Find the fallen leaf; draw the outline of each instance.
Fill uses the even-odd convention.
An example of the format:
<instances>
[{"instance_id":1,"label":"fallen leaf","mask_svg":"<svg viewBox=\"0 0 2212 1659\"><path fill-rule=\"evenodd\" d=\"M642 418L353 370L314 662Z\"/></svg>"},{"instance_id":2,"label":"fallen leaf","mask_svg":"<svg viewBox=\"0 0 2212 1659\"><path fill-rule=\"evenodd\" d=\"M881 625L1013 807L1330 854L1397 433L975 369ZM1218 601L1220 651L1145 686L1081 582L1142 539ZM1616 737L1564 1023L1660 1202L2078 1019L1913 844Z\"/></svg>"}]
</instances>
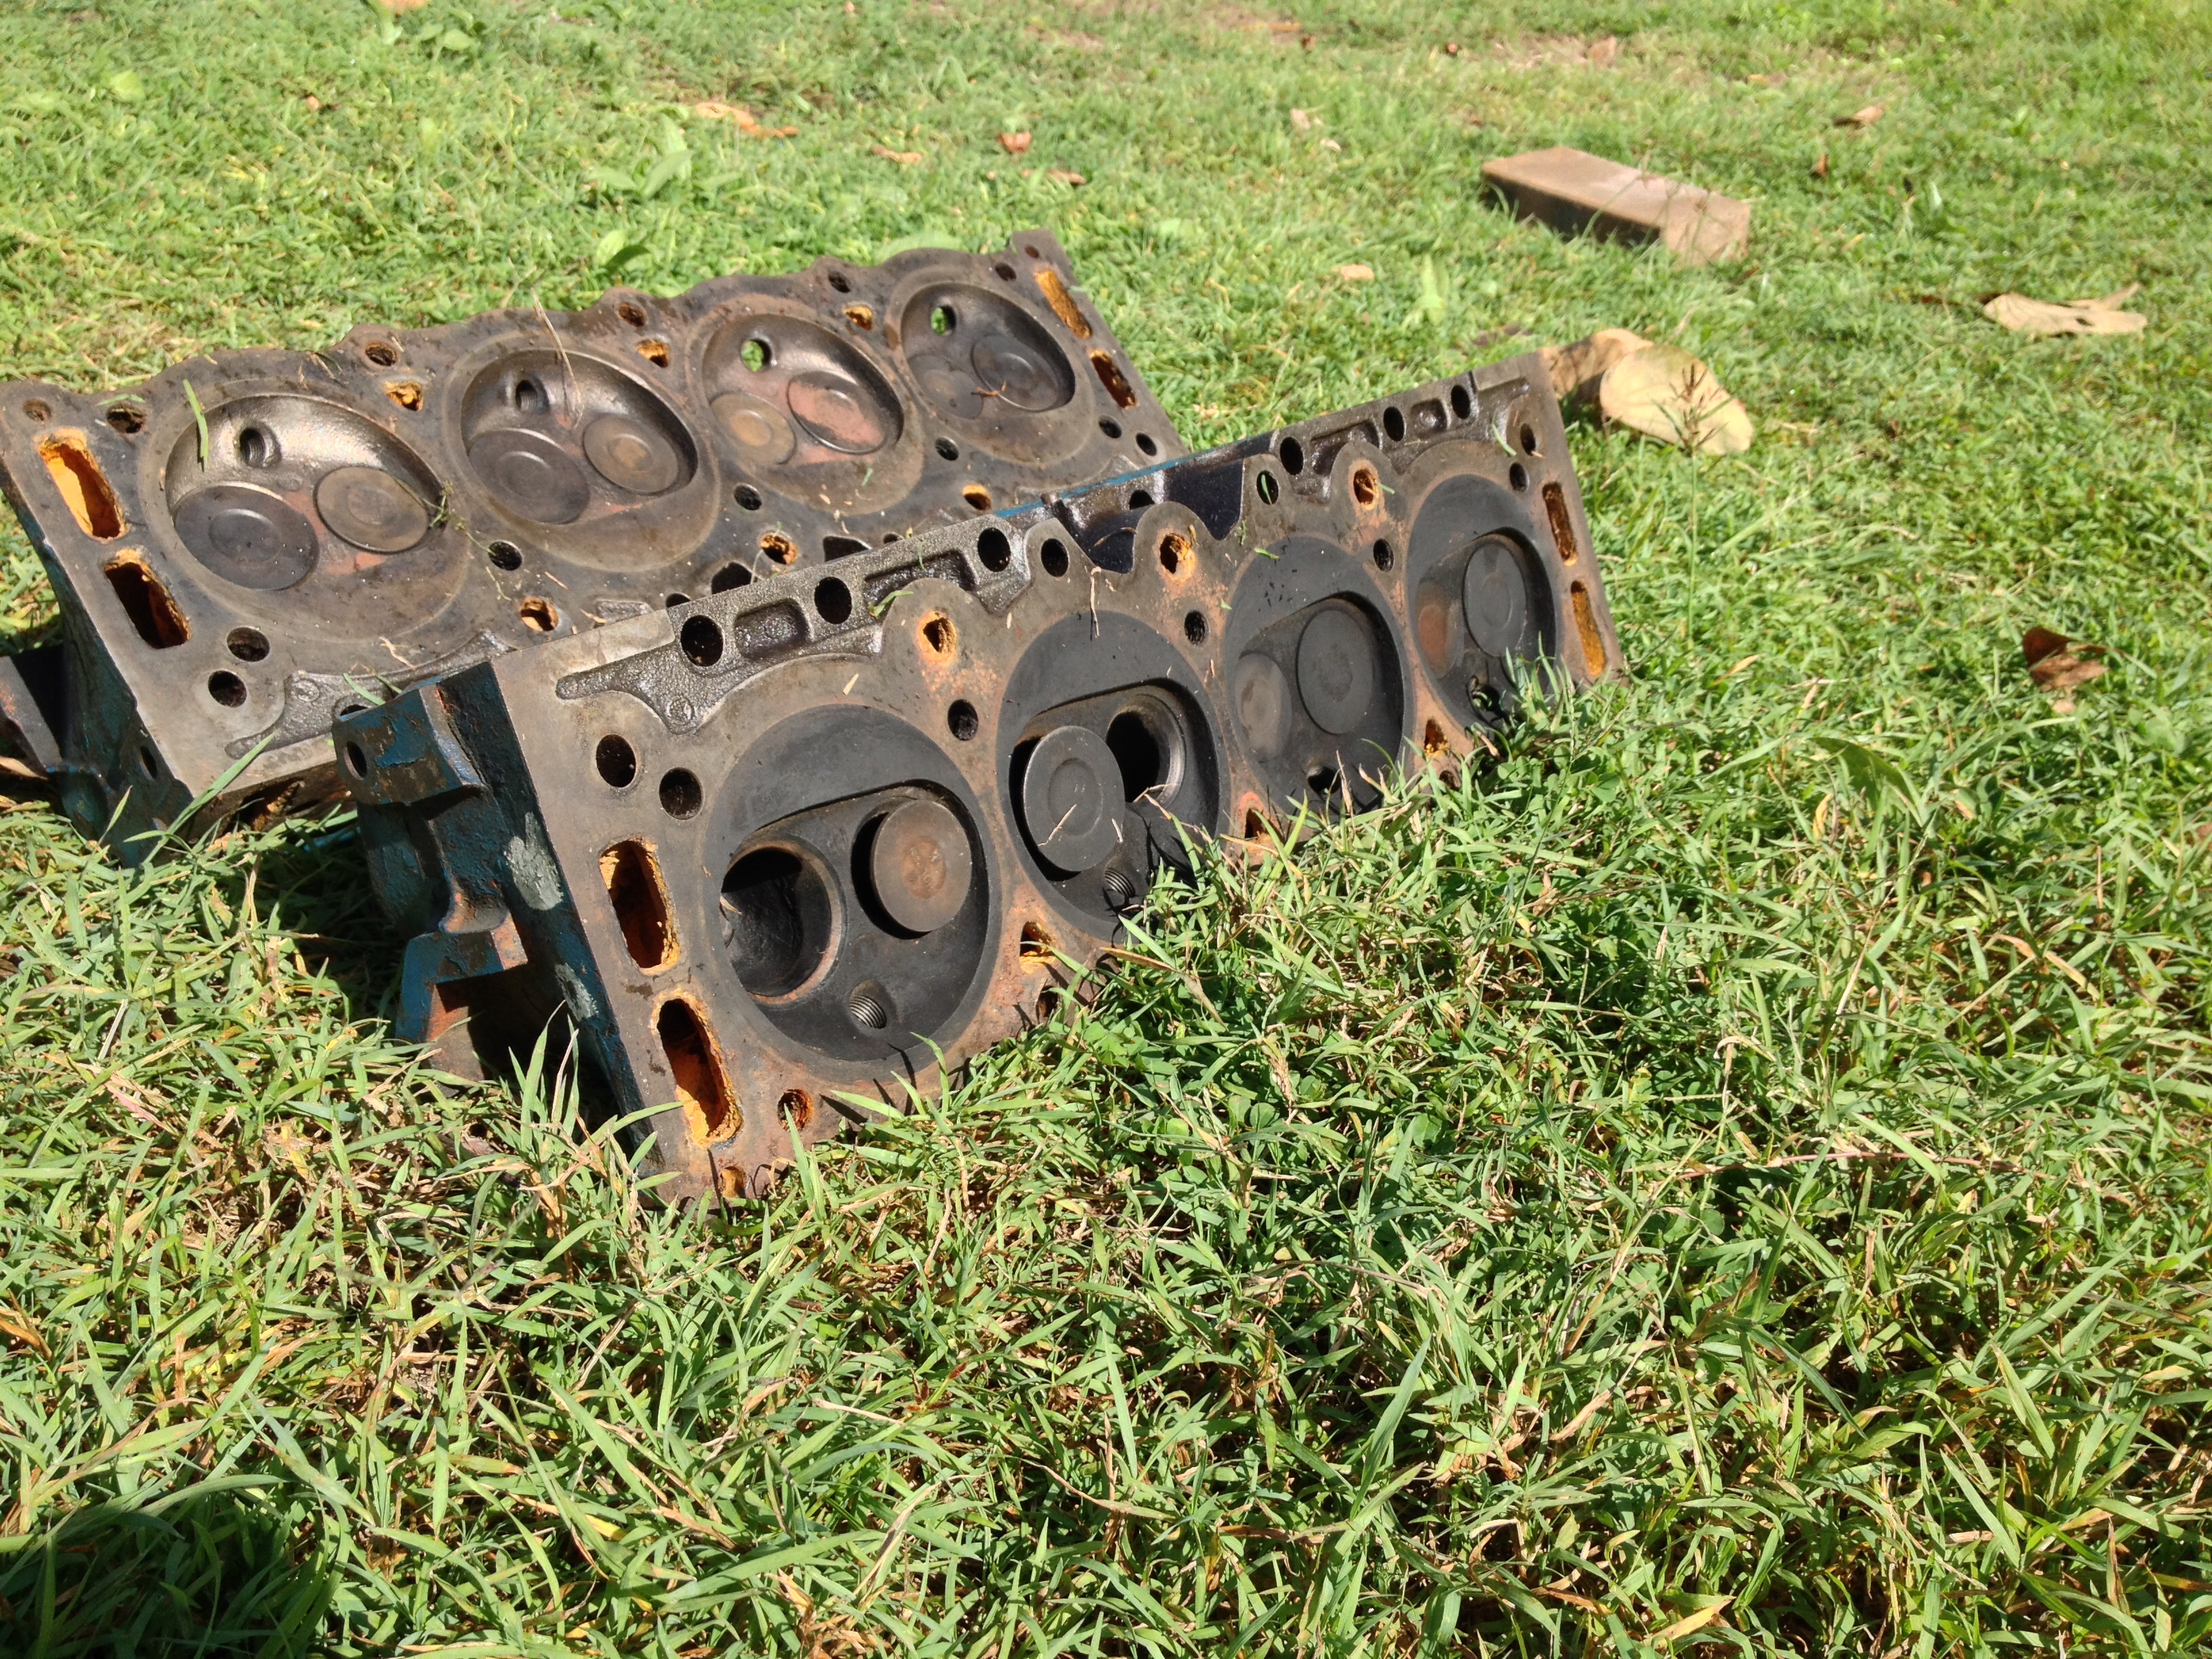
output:
<instances>
[{"instance_id":1,"label":"fallen leaf","mask_svg":"<svg viewBox=\"0 0 2212 1659\"><path fill-rule=\"evenodd\" d=\"M732 120L744 137L750 138L784 138L797 136L797 126L766 127L747 108L715 100L708 100L692 106L693 112L705 118Z\"/></svg>"},{"instance_id":2,"label":"fallen leaf","mask_svg":"<svg viewBox=\"0 0 2212 1659\"><path fill-rule=\"evenodd\" d=\"M1611 67L1618 58L1620 47L1617 37L1607 35L1595 41L1588 50L1588 60L1594 68L1604 69Z\"/></svg>"},{"instance_id":3,"label":"fallen leaf","mask_svg":"<svg viewBox=\"0 0 2212 1659\"><path fill-rule=\"evenodd\" d=\"M1687 351L1668 343L1654 343L1630 353L1606 370L1600 379L1596 402L1604 421L1708 456L1738 453L1749 447L1755 432L1745 407L1722 386L1709 367Z\"/></svg>"},{"instance_id":4,"label":"fallen leaf","mask_svg":"<svg viewBox=\"0 0 2212 1659\"><path fill-rule=\"evenodd\" d=\"M386 10L396 14L415 10L428 3L428 0L380 0Z\"/></svg>"},{"instance_id":5,"label":"fallen leaf","mask_svg":"<svg viewBox=\"0 0 2212 1659\"><path fill-rule=\"evenodd\" d=\"M1072 187L1080 187L1087 183L1085 176L1079 172L1062 168L1048 168L1045 173L1048 178Z\"/></svg>"},{"instance_id":6,"label":"fallen leaf","mask_svg":"<svg viewBox=\"0 0 2212 1659\"><path fill-rule=\"evenodd\" d=\"M1321 147L1330 151L1340 153L1342 147L1340 143L1332 137L1324 137L1321 142Z\"/></svg>"},{"instance_id":7,"label":"fallen leaf","mask_svg":"<svg viewBox=\"0 0 2212 1659\"><path fill-rule=\"evenodd\" d=\"M1719 1617L1735 1598L1723 1596L1712 1604L1697 1610L1646 1637L1644 1640L1654 1644L1671 1642L1704 1628Z\"/></svg>"},{"instance_id":8,"label":"fallen leaf","mask_svg":"<svg viewBox=\"0 0 2212 1659\"><path fill-rule=\"evenodd\" d=\"M1291 121L1295 130L1303 132L1310 130L1314 125L1314 119L1308 112L1301 108L1294 107L1290 112Z\"/></svg>"},{"instance_id":9,"label":"fallen leaf","mask_svg":"<svg viewBox=\"0 0 2212 1659\"><path fill-rule=\"evenodd\" d=\"M2142 331L2148 323L2145 314L2116 308L2140 289L2134 284L2102 298L2060 303L2043 301L2011 293L1997 294L1984 304L1984 313L2009 330L2033 337L2072 335L2130 334Z\"/></svg>"},{"instance_id":10,"label":"fallen leaf","mask_svg":"<svg viewBox=\"0 0 2212 1659\"><path fill-rule=\"evenodd\" d=\"M2106 664L2094 659L2104 655L2106 648L2102 645L2075 641L2051 629L2036 625L2021 636L2021 651L2032 678L2039 690L2063 693L2106 673ZM2057 713L2071 712L2071 701L2062 697L2064 707L2053 705Z\"/></svg>"},{"instance_id":11,"label":"fallen leaf","mask_svg":"<svg viewBox=\"0 0 2212 1659\"><path fill-rule=\"evenodd\" d=\"M893 150L881 144L875 144L871 147L873 155L902 166L914 166L921 164L926 159L923 154L919 152Z\"/></svg>"},{"instance_id":12,"label":"fallen leaf","mask_svg":"<svg viewBox=\"0 0 2212 1659\"><path fill-rule=\"evenodd\" d=\"M305 107L311 112L320 112L325 106L319 96L309 93L303 100Z\"/></svg>"},{"instance_id":13,"label":"fallen leaf","mask_svg":"<svg viewBox=\"0 0 2212 1659\"><path fill-rule=\"evenodd\" d=\"M1444 52L1447 57L1456 58L1460 55L1462 49L1459 44L1455 41L1450 41L1446 43L1443 48Z\"/></svg>"},{"instance_id":14,"label":"fallen leaf","mask_svg":"<svg viewBox=\"0 0 2212 1659\"><path fill-rule=\"evenodd\" d=\"M1880 119L1885 112L1885 106L1873 103L1847 115L1834 118L1832 125L1862 130L1869 127Z\"/></svg>"},{"instance_id":15,"label":"fallen leaf","mask_svg":"<svg viewBox=\"0 0 2212 1659\"><path fill-rule=\"evenodd\" d=\"M1646 348L1651 342L1626 328L1607 328L1568 345L1544 347L1540 353L1550 374L1555 396L1564 403L1579 393L1585 397L1595 396L1595 381L1615 363L1633 352Z\"/></svg>"},{"instance_id":16,"label":"fallen leaf","mask_svg":"<svg viewBox=\"0 0 2212 1659\"><path fill-rule=\"evenodd\" d=\"M1002 132L998 135L998 143L1006 152L1012 155L1020 155L1029 152L1032 141L1032 134L1027 131L1018 132Z\"/></svg>"},{"instance_id":17,"label":"fallen leaf","mask_svg":"<svg viewBox=\"0 0 2212 1659\"><path fill-rule=\"evenodd\" d=\"M1337 266L1334 274L1342 280L1347 282L1367 282L1374 280L1376 274L1371 267L1364 264L1353 263Z\"/></svg>"},{"instance_id":18,"label":"fallen leaf","mask_svg":"<svg viewBox=\"0 0 2212 1659\"><path fill-rule=\"evenodd\" d=\"M1824 179L1829 176L1830 167L1828 154L1823 149L1811 170L1811 174L1814 178Z\"/></svg>"}]
</instances>

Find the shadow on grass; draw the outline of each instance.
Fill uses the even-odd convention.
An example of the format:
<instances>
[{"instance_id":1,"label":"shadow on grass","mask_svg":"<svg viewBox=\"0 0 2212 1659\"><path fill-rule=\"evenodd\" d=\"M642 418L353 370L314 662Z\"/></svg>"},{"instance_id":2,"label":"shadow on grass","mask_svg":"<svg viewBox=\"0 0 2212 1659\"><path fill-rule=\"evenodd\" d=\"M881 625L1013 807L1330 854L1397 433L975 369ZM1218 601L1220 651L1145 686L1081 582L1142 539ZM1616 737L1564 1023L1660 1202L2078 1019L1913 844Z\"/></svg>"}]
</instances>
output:
<instances>
[{"instance_id":1,"label":"shadow on grass","mask_svg":"<svg viewBox=\"0 0 2212 1659\"><path fill-rule=\"evenodd\" d=\"M0 1560L0 1651L54 1659L94 1654L303 1655L315 1650L334 1599L337 1579L316 1563L298 1560L296 1516L258 1489L264 1481L218 1490L193 1489L143 1507L104 1502L79 1508Z\"/></svg>"}]
</instances>

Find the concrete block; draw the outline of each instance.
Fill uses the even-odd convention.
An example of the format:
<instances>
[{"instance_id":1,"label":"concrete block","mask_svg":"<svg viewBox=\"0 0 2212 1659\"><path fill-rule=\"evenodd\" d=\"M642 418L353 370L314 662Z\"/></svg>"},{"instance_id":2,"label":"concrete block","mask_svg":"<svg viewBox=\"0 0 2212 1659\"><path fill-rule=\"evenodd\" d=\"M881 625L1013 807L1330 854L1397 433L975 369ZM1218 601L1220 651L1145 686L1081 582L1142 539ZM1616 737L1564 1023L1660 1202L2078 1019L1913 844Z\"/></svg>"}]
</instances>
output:
<instances>
[{"instance_id":1,"label":"concrete block","mask_svg":"<svg viewBox=\"0 0 2212 1659\"><path fill-rule=\"evenodd\" d=\"M1660 240L1682 261L1693 265L1742 257L1747 249L1751 209L1747 203L1567 147L1557 147L1490 161L1482 169L1484 178L1511 201L1519 215L1568 234L1586 230L1595 235L1629 241Z\"/></svg>"}]
</instances>

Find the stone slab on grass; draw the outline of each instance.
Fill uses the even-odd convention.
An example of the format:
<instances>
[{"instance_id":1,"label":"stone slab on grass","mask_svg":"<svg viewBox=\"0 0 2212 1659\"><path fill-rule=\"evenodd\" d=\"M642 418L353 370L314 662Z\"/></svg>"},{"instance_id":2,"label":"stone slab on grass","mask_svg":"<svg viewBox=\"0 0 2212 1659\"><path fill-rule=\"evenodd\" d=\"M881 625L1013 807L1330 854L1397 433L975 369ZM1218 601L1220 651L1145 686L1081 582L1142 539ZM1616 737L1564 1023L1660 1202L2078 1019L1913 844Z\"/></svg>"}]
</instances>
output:
<instances>
[{"instance_id":1,"label":"stone slab on grass","mask_svg":"<svg viewBox=\"0 0 2212 1659\"><path fill-rule=\"evenodd\" d=\"M1695 265L1742 257L1747 249L1751 209L1745 202L1567 147L1557 147L1490 161L1482 169L1484 178L1511 202L1519 214L1566 234L1580 232L1631 241L1660 240L1683 262Z\"/></svg>"}]
</instances>

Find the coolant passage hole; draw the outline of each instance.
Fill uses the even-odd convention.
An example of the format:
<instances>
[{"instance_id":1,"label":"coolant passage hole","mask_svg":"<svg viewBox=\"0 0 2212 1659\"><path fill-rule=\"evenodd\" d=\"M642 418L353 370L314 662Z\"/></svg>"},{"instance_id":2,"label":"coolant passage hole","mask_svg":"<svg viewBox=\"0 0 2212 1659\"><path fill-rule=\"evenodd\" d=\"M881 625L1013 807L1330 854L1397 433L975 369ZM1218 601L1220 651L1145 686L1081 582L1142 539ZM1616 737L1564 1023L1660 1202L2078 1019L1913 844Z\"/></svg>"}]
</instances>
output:
<instances>
[{"instance_id":1,"label":"coolant passage hole","mask_svg":"<svg viewBox=\"0 0 2212 1659\"><path fill-rule=\"evenodd\" d=\"M731 867L722 883L720 904L727 932L729 958L745 989L757 998L785 995L809 980L830 953L836 918L828 881L816 863L790 848L770 846L744 854Z\"/></svg>"}]
</instances>

